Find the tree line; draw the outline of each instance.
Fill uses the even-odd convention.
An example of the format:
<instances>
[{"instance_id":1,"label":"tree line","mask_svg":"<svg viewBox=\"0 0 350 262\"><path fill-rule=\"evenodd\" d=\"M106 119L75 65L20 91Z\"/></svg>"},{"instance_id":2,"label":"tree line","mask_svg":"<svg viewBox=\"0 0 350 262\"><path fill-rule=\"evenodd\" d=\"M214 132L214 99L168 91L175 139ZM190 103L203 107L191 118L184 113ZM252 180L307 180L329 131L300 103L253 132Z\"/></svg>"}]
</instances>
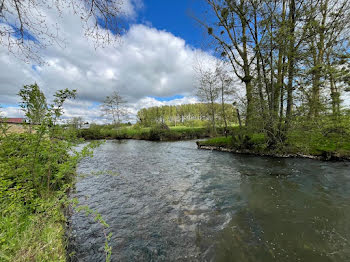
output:
<instances>
[{"instance_id":1,"label":"tree line","mask_svg":"<svg viewBox=\"0 0 350 262\"><path fill-rule=\"evenodd\" d=\"M309 122L316 122L323 116L330 116L336 120L342 114L341 99L343 93L349 90L350 70L349 61L349 35L350 1L322 0L303 1L299 0L276 0L272 1L258 0L207 0L208 11L211 15L211 19L194 18L207 30L209 36L222 60L230 66L230 70L244 84L245 94L243 115L246 127L263 130L268 136L271 144L285 140L286 135L296 121L302 117ZM201 87L210 85L207 74L202 72L201 77L202 82Z\"/></svg>"},{"instance_id":2,"label":"tree line","mask_svg":"<svg viewBox=\"0 0 350 262\"><path fill-rule=\"evenodd\" d=\"M138 122L141 125L147 127L162 123L172 126L186 125L190 125L194 126L203 125L206 123L211 123L212 115L212 111L208 109L210 108L207 103L197 103L195 104L188 104L168 106L164 106L145 108L139 110L137 114ZM236 116L236 112L234 107L230 104L224 104L224 108L220 103L214 103L213 107L214 109L214 118L219 125L224 125L224 114L226 121L227 125L232 125L237 123Z\"/></svg>"}]
</instances>

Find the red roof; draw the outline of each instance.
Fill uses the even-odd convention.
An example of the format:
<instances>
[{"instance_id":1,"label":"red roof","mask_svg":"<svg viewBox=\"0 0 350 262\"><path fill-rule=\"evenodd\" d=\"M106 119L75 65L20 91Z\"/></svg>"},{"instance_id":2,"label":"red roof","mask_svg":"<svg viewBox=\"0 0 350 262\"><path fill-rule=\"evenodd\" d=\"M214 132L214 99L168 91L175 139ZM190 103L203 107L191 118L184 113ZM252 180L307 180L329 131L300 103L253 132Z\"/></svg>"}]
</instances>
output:
<instances>
[{"instance_id":1,"label":"red roof","mask_svg":"<svg viewBox=\"0 0 350 262\"><path fill-rule=\"evenodd\" d=\"M4 122L8 123L12 123L17 124L25 123L25 119L23 118L4 118L6 119L2 119L1 121L5 120Z\"/></svg>"}]
</instances>

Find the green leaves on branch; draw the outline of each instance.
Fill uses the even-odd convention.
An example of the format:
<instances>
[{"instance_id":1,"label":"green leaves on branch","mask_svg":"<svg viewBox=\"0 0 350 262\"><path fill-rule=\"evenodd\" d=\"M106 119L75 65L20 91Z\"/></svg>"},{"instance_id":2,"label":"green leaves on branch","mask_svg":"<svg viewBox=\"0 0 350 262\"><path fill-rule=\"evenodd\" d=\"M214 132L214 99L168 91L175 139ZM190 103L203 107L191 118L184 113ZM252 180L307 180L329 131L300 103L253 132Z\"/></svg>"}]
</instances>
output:
<instances>
[{"instance_id":1,"label":"green leaves on branch","mask_svg":"<svg viewBox=\"0 0 350 262\"><path fill-rule=\"evenodd\" d=\"M30 124L39 124L43 122L45 117L48 112L48 108L45 95L43 93L40 89L38 85L36 83L32 85L26 85L20 90L18 94L21 98L22 100L20 104L20 106L24 112L26 117L29 121Z\"/></svg>"},{"instance_id":2,"label":"green leaves on branch","mask_svg":"<svg viewBox=\"0 0 350 262\"><path fill-rule=\"evenodd\" d=\"M54 95L53 103L49 105L47 103L46 97L37 84L36 83L32 85L26 85L20 90L18 94L22 100L20 106L24 112L26 117L31 125L41 125L39 124L47 125L56 124L57 120L62 116L63 112L63 106L64 102L68 99L74 99L76 96L76 90L72 90L66 89L62 90L58 90Z\"/></svg>"}]
</instances>

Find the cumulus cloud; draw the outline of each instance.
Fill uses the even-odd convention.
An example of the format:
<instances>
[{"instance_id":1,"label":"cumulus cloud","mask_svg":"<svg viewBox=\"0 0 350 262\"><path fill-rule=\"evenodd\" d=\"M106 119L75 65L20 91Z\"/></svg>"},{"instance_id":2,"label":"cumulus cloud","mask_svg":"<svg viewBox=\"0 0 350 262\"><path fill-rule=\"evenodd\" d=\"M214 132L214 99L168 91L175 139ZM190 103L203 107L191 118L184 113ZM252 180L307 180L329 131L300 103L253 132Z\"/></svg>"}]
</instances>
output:
<instances>
[{"instance_id":1,"label":"cumulus cloud","mask_svg":"<svg viewBox=\"0 0 350 262\"><path fill-rule=\"evenodd\" d=\"M77 89L78 95L76 100L67 104L65 117L81 116L86 119L93 120L101 119L101 113L98 106L106 96L117 90L128 100L133 113L143 107L167 104L192 103L197 100L193 97L194 93L194 64L198 57L204 57L208 61L216 59L208 54L188 46L184 40L175 36L169 32L163 31L141 24L131 25L129 30L121 37L116 45L103 48L95 49L94 43L87 40L82 31L81 24L78 17L67 11L59 16L52 10L47 10L47 19L58 22L62 31L62 36L67 42L65 49L58 45L48 46L41 54L47 63L42 65L26 63L9 55L5 47L0 47L0 82L0 105L8 105L3 110L9 116L19 116L13 105L18 104L19 100L16 95L21 87L26 84L37 82L49 99L56 91L63 88ZM124 12L132 16L143 3L139 0L125 1ZM151 97L167 97L181 94L184 98L178 99L168 102L161 102Z\"/></svg>"}]
</instances>

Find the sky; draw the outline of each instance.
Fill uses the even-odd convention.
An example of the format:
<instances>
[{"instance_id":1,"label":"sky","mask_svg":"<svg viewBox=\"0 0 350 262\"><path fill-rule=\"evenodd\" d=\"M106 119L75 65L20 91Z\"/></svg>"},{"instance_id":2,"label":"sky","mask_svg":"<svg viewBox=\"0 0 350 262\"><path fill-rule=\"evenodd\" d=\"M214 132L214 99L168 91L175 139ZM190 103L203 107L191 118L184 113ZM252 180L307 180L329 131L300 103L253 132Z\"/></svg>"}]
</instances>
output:
<instances>
[{"instance_id":1,"label":"sky","mask_svg":"<svg viewBox=\"0 0 350 262\"><path fill-rule=\"evenodd\" d=\"M135 115L140 108L163 105L173 105L199 102L195 96L195 64L199 61L205 61L209 64L216 60L209 46L205 44L205 34L190 15L203 12L205 6L202 0L178 0L174 1L154 0L123 0L123 21L126 21L126 30L113 45L97 48L94 43L85 37L79 19L68 7L59 15L55 8L43 10L48 21L55 21L58 26L60 34L65 40L65 46L53 44L40 51L45 64L39 64L34 61L24 61L11 55L5 46L0 46L0 104L6 117L22 117L23 113L18 106L19 100L17 93L23 85L37 83L43 91L49 100L56 91L64 88L77 89L77 99L66 102L64 118L81 117L86 121L100 123L108 121L101 113L100 105L106 97L116 90L127 99L131 114Z\"/></svg>"}]
</instances>

